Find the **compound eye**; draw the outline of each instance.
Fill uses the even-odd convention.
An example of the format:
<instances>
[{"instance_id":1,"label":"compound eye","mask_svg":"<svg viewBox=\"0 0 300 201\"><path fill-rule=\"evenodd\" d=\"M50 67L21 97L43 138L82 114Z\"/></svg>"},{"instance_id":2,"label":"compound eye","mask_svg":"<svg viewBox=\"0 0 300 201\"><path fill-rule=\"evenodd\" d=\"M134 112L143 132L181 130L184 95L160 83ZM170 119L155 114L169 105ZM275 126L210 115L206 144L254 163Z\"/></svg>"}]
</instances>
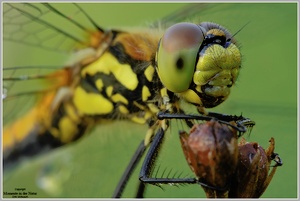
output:
<instances>
[{"instance_id":1,"label":"compound eye","mask_svg":"<svg viewBox=\"0 0 300 201\"><path fill-rule=\"evenodd\" d=\"M200 26L190 23L179 23L174 25L167 29L159 44L158 51L156 55L157 69L158 74L164 86L169 90L173 92L178 93L185 91L188 89L192 81L194 72L195 71L196 61L199 49L204 39L204 34Z\"/></svg>"}]
</instances>

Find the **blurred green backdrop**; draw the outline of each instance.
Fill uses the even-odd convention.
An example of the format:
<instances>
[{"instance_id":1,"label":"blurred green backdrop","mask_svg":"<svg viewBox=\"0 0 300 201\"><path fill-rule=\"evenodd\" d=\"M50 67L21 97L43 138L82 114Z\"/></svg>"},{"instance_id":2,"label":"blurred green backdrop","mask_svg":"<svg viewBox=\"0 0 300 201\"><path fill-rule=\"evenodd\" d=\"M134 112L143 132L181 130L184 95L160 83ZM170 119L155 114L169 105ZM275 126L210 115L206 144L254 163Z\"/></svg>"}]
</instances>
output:
<instances>
[{"instance_id":1,"label":"blurred green backdrop","mask_svg":"<svg viewBox=\"0 0 300 201\"><path fill-rule=\"evenodd\" d=\"M243 56L243 63L238 83L232 90L232 94L226 102L215 108L212 111L230 114L241 114L254 120L256 124L250 136L246 136L248 141L256 141L266 148L270 137L274 137L276 142L275 152L279 153L284 163L277 171L271 183L262 197L267 198L296 198L298 189L297 124L297 43L297 3L217 3L204 5L198 12L197 16L189 19L195 22L210 21L226 26L233 34L246 24L251 22L235 36L240 45ZM3 192L14 192L16 187L23 187L28 191L37 192L36 197L108 198L112 196L115 187L139 142L143 139L147 127L128 122L115 122L110 124L100 125L84 138L73 144L57 149L39 157L26 161L11 171L5 173L3 179ZM105 28L116 27L146 27L151 22L159 19L186 5L171 3L148 4L144 3L108 4L98 3L96 4L82 4L82 6L96 22ZM66 57L55 52L42 51L19 44L4 42L4 66L14 66L40 64L62 64ZM178 171L188 175L192 175L182 153L177 134L182 125L174 121L168 134L165 146L159 159L160 171L158 175L165 169L174 172ZM162 189L155 186L148 186L145 196L149 198L204 198L205 194L198 185L187 185L178 187L166 186ZM140 164L125 190L123 197L133 197L136 189ZM15 54L21 55L16 59Z\"/></svg>"}]
</instances>

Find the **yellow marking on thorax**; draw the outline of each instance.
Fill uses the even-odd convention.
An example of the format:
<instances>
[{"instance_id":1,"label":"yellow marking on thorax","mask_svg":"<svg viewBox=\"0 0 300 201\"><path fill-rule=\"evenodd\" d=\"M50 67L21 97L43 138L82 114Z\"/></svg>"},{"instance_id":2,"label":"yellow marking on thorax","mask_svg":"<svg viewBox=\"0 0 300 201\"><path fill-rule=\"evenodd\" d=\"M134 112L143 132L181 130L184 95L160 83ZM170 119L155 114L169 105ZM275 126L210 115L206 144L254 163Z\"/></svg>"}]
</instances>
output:
<instances>
[{"instance_id":1,"label":"yellow marking on thorax","mask_svg":"<svg viewBox=\"0 0 300 201\"><path fill-rule=\"evenodd\" d=\"M130 121L131 120L136 123L140 124L144 124L147 123L147 119L148 120L154 115L151 111L147 110L148 111L144 111L144 113L142 113L143 115L141 116L141 113L132 114L132 116L130 117Z\"/></svg>"},{"instance_id":2,"label":"yellow marking on thorax","mask_svg":"<svg viewBox=\"0 0 300 201\"><path fill-rule=\"evenodd\" d=\"M142 111L146 110L146 107L143 105L142 105L135 101L133 101L133 104L141 110L144 110Z\"/></svg>"},{"instance_id":3,"label":"yellow marking on thorax","mask_svg":"<svg viewBox=\"0 0 300 201\"><path fill-rule=\"evenodd\" d=\"M146 119L143 117L134 116L130 119L134 122L140 124L145 124L146 123Z\"/></svg>"},{"instance_id":4,"label":"yellow marking on thorax","mask_svg":"<svg viewBox=\"0 0 300 201\"><path fill-rule=\"evenodd\" d=\"M150 82L152 81L155 70L155 68L151 65L150 65L145 69L144 74L147 80Z\"/></svg>"},{"instance_id":5,"label":"yellow marking on thorax","mask_svg":"<svg viewBox=\"0 0 300 201\"><path fill-rule=\"evenodd\" d=\"M128 100L123 96L120 94L115 94L111 96L111 99L114 101L112 102L118 103L116 102L121 102L127 105L128 104Z\"/></svg>"},{"instance_id":6,"label":"yellow marking on thorax","mask_svg":"<svg viewBox=\"0 0 300 201\"><path fill-rule=\"evenodd\" d=\"M150 111L146 111L144 117L146 120L150 119L154 114Z\"/></svg>"},{"instance_id":7,"label":"yellow marking on thorax","mask_svg":"<svg viewBox=\"0 0 300 201\"><path fill-rule=\"evenodd\" d=\"M108 97L111 97L112 95L113 90L113 86L108 86L106 89L106 93Z\"/></svg>"},{"instance_id":8,"label":"yellow marking on thorax","mask_svg":"<svg viewBox=\"0 0 300 201\"><path fill-rule=\"evenodd\" d=\"M162 97L167 96L168 96L167 93L167 87L166 89L165 87L161 89L160 92L160 93Z\"/></svg>"},{"instance_id":9,"label":"yellow marking on thorax","mask_svg":"<svg viewBox=\"0 0 300 201\"><path fill-rule=\"evenodd\" d=\"M71 119L67 117L64 117L60 120L59 125L59 126L61 133L60 139L62 143L72 142L71 141L73 140L74 136L74 134L77 134L79 132L77 126Z\"/></svg>"},{"instance_id":10,"label":"yellow marking on thorax","mask_svg":"<svg viewBox=\"0 0 300 201\"><path fill-rule=\"evenodd\" d=\"M149 88L147 86L143 86L142 91L142 101L144 102L148 100L148 97L152 96L151 95Z\"/></svg>"},{"instance_id":11,"label":"yellow marking on thorax","mask_svg":"<svg viewBox=\"0 0 300 201\"><path fill-rule=\"evenodd\" d=\"M160 111L158 107L154 104L152 103L148 103L147 105L152 113L155 114L156 114Z\"/></svg>"},{"instance_id":12,"label":"yellow marking on thorax","mask_svg":"<svg viewBox=\"0 0 300 201\"><path fill-rule=\"evenodd\" d=\"M119 108L120 113L125 114L129 114L129 111L125 106L121 105L119 107L118 105L118 110Z\"/></svg>"},{"instance_id":13,"label":"yellow marking on thorax","mask_svg":"<svg viewBox=\"0 0 300 201\"><path fill-rule=\"evenodd\" d=\"M97 79L95 83L96 87L99 91L102 91L102 89L104 85L103 81L101 79Z\"/></svg>"},{"instance_id":14,"label":"yellow marking on thorax","mask_svg":"<svg viewBox=\"0 0 300 201\"><path fill-rule=\"evenodd\" d=\"M86 66L82 71L82 75L84 78L86 74L94 75L97 73L101 72L108 75L108 74L112 73L120 83L128 89L131 90L135 90L138 85L138 79L136 74L132 70L130 65L126 64L120 64L116 58L111 54L109 52L105 52L99 59L89 65Z\"/></svg>"},{"instance_id":15,"label":"yellow marking on thorax","mask_svg":"<svg viewBox=\"0 0 300 201\"><path fill-rule=\"evenodd\" d=\"M80 123L81 120L79 114L75 112L75 108L69 103L67 103L63 106L65 106L65 109L66 113L71 120L76 123Z\"/></svg>"},{"instance_id":16,"label":"yellow marking on thorax","mask_svg":"<svg viewBox=\"0 0 300 201\"><path fill-rule=\"evenodd\" d=\"M113 104L108 100L100 94L88 93L80 86L79 86L75 89L74 94L74 103L77 109L82 113L90 115L100 115L107 114L113 111Z\"/></svg>"}]
</instances>

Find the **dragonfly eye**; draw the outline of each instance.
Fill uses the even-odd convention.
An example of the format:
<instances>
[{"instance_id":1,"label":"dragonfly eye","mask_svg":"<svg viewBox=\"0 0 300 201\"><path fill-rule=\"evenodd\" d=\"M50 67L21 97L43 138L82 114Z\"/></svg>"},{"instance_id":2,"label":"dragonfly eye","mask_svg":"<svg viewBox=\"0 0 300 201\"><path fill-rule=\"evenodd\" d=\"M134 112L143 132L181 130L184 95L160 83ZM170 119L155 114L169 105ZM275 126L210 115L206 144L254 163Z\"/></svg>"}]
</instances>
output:
<instances>
[{"instance_id":1,"label":"dragonfly eye","mask_svg":"<svg viewBox=\"0 0 300 201\"><path fill-rule=\"evenodd\" d=\"M204 39L204 33L200 26L190 23L179 23L174 25L167 29L159 44L158 50L156 55L157 71L161 81L166 88L172 92L179 93L187 90L192 82L199 49Z\"/></svg>"}]
</instances>

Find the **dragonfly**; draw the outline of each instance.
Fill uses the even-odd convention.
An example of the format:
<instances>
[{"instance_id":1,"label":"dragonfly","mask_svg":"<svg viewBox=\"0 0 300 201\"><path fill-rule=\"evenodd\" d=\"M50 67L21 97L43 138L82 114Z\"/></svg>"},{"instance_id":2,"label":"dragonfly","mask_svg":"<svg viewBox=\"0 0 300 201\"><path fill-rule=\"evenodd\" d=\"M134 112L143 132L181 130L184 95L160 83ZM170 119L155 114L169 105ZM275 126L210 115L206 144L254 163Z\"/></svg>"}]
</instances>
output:
<instances>
[{"instance_id":1,"label":"dragonfly","mask_svg":"<svg viewBox=\"0 0 300 201\"><path fill-rule=\"evenodd\" d=\"M45 50L59 51L64 52L72 50L74 59L69 64L58 66L18 66L3 68L3 90L2 97L4 104L3 122L6 126L3 132L3 163L5 169L12 167L15 163L24 159L76 141L86 135L94 126L103 124L108 121L127 120L140 124L148 124L148 129L145 134L116 189L112 197L120 197L133 171L148 147L157 150L157 146L152 144L156 136L167 131L170 125L170 119L176 119L176 114L182 114L179 119L185 121L187 125L191 127L193 123L190 119L208 120L213 118L225 122L235 121L240 126L235 128L245 133L245 126L253 126L254 122L246 117L207 112L205 108L212 108L224 102L227 98L238 77L241 66L241 54L233 34L221 25L210 22L193 23L181 21L175 17L194 13L190 13L192 7L197 7L193 9L196 15L205 4L196 4L167 17L147 30L132 31L124 29L105 29L78 4L66 4L4 3L4 40L28 45ZM147 172L141 176L137 197L143 197L145 183L159 184L164 183L177 183L174 180L151 178L153 156L147 154L146 158L141 172ZM185 114L182 101L195 107L199 115L192 118ZM178 21L163 31L159 27L171 20ZM190 181L179 179L179 183L198 183L194 180ZM78 15L85 19L85 23L76 20ZM27 107L20 103L23 98L28 102ZM53 18L51 24L48 18L50 14ZM61 22L63 26L58 26L55 22ZM160 117L166 114L171 117ZM65 13L67 7L69 15Z\"/></svg>"}]
</instances>

